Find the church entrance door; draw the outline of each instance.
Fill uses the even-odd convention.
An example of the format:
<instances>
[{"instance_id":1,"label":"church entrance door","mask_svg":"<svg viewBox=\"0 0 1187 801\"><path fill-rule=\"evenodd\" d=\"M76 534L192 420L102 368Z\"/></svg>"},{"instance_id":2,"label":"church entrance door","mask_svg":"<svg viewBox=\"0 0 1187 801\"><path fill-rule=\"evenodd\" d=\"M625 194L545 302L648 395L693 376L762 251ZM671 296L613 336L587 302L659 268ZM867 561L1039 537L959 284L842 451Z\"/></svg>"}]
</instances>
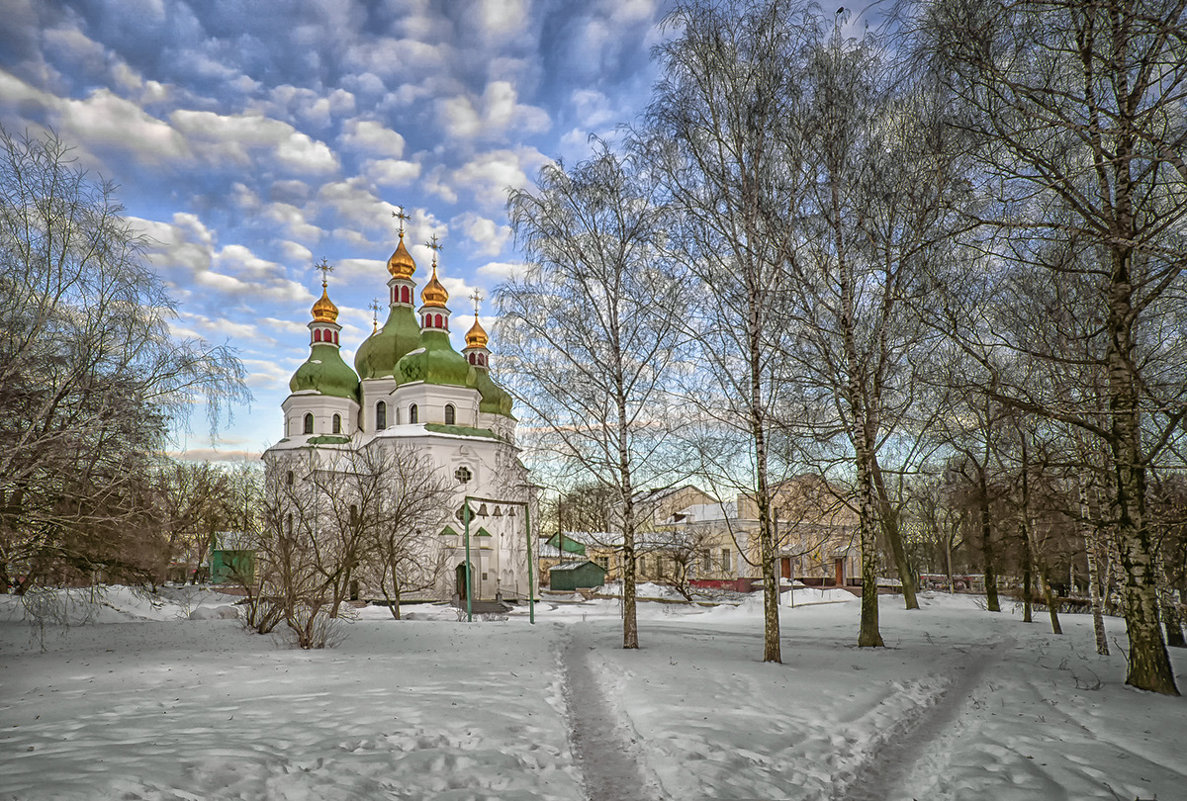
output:
<instances>
[{"instance_id":1,"label":"church entrance door","mask_svg":"<svg viewBox=\"0 0 1187 801\"><path fill-rule=\"evenodd\" d=\"M459 600L463 601L467 599L468 595L468 589L466 585L466 563L459 563L456 568L456 594Z\"/></svg>"}]
</instances>

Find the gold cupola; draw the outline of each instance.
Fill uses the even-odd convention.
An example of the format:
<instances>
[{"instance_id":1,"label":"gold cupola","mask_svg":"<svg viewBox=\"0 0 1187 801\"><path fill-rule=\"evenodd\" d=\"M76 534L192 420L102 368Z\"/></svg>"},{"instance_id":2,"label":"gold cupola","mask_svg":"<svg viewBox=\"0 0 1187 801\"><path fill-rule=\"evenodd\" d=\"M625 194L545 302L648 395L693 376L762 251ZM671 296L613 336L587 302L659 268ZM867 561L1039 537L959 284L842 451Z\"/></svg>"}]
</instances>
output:
<instances>
[{"instance_id":1,"label":"gold cupola","mask_svg":"<svg viewBox=\"0 0 1187 801\"><path fill-rule=\"evenodd\" d=\"M488 342L488 335L480 324L476 315L475 320L465 336L466 348L487 348Z\"/></svg>"},{"instance_id":2,"label":"gold cupola","mask_svg":"<svg viewBox=\"0 0 1187 801\"><path fill-rule=\"evenodd\" d=\"M328 297L325 284L323 284L323 293L320 299L316 301L312 308L312 313L314 322L330 323L335 323L338 315L338 309Z\"/></svg>"},{"instance_id":3,"label":"gold cupola","mask_svg":"<svg viewBox=\"0 0 1187 801\"><path fill-rule=\"evenodd\" d=\"M411 279L416 267L414 260L405 245L403 232L401 229L398 246L388 261L387 268L392 277L400 279Z\"/></svg>"},{"instance_id":4,"label":"gold cupola","mask_svg":"<svg viewBox=\"0 0 1187 801\"><path fill-rule=\"evenodd\" d=\"M393 278L402 279L410 279L416 268L414 261L404 242L404 221L410 218L404 212L404 206L399 206L397 212L392 212L393 216L399 220L399 241L396 249L388 260L387 269Z\"/></svg>"},{"instance_id":5,"label":"gold cupola","mask_svg":"<svg viewBox=\"0 0 1187 801\"><path fill-rule=\"evenodd\" d=\"M322 286L323 290L322 296L314 304L311 309L314 323L335 323L339 312L337 308L327 295L328 273L334 269L323 259L321 263L314 268L323 272Z\"/></svg>"},{"instance_id":6,"label":"gold cupola","mask_svg":"<svg viewBox=\"0 0 1187 801\"><path fill-rule=\"evenodd\" d=\"M421 297L424 306L441 308L445 308L449 296L447 291L437 278L436 264L434 260L432 275L429 281L422 290Z\"/></svg>"}]
</instances>

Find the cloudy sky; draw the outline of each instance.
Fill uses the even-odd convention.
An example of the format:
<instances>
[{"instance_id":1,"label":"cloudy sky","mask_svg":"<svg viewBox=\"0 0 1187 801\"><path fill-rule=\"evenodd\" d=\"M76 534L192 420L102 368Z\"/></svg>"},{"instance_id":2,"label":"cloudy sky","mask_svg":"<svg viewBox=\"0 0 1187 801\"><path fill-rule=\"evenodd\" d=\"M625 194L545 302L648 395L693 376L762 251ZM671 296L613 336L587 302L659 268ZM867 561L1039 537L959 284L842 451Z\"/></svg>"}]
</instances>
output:
<instances>
[{"instance_id":1,"label":"cloudy sky","mask_svg":"<svg viewBox=\"0 0 1187 801\"><path fill-rule=\"evenodd\" d=\"M528 185L542 163L558 157L573 163L587 153L589 133L607 136L642 110L655 77L648 51L659 38L665 0L119 0L0 0L0 122L13 133L52 125L85 165L117 184L128 215L153 242L151 257L178 302L177 333L235 346L249 371L254 403L239 409L217 446L223 457L259 452L281 436L280 408L291 372L308 356L306 321L321 279L311 266L324 257L335 266L329 293L339 308L344 358L352 364L354 349L371 330L371 299L386 297L384 264L397 242L391 212L401 204L411 216L407 234L422 286L431 262L425 243L432 234L442 237L441 278L451 294L455 347L473 319L468 296L476 287L486 294L513 270L518 259L505 216L506 189ZM176 446L196 457L211 448L200 414Z\"/></svg>"}]
</instances>

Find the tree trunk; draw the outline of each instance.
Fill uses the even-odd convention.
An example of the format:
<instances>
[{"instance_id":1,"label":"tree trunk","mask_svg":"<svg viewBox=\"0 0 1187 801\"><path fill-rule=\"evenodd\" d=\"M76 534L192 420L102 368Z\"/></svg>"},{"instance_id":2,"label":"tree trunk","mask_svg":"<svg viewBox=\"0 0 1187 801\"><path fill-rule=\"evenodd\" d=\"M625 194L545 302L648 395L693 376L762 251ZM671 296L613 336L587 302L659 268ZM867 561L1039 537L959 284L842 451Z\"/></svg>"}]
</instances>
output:
<instances>
[{"instance_id":1,"label":"tree trunk","mask_svg":"<svg viewBox=\"0 0 1187 801\"><path fill-rule=\"evenodd\" d=\"M904 546L898 514L891 503L876 454L871 454L873 480L877 493L882 530L891 550L902 586L905 608L909 610L919 609L913 572Z\"/></svg>"},{"instance_id":2,"label":"tree trunk","mask_svg":"<svg viewBox=\"0 0 1187 801\"><path fill-rule=\"evenodd\" d=\"M862 557L862 589L858 647L880 647L884 645L879 628L879 616L877 592L877 540L876 529L873 524L874 500L866 462L858 456L858 487L860 502L859 526ZM864 448L859 448L859 454L864 454Z\"/></svg>"},{"instance_id":3,"label":"tree trunk","mask_svg":"<svg viewBox=\"0 0 1187 801\"><path fill-rule=\"evenodd\" d=\"M1029 542L1024 526L1020 526L1021 534L1023 582L1023 622L1028 623L1033 622L1032 600L1032 566L1033 560Z\"/></svg>"},{"instance_id":4,"label":"tree trunk","mask_svg":"<svg viewBox=\"0 0 1187 801\"><path fill-rule=\"evenodd\" d=\"M1082 530L1085 546L1088 574L1090 602L1093 617L1094 635L1097 653L1101 655L1109 655L1106 632L1104 624L1097 554L1097 534L1091 516L1091 510L1088 502L1087 491L1082 481L1078 481L1079 500L1082 520Z\"/></svg>"},{"instance_id":5,"label":"tree trunk","mask_svg":"<svg viewBox=\"0 0 1187 801\"><path fill-rule=\"evenodd\" d=\"M635 527L632 478L627 437L629 423L624 397L620 394L617 401L619 422L618 437L619 472L623 498L623 649L639 649L636 601L636 572Z\"/></svg>"},{"instance_id":6,"label":"tree trunk","mask_svg":"<svg viewBox=\"0 0 1187 801\"><path fill-rule=\"evenodd\" d=\"M757 493L756 498L759 516L760 557L764 599L764 639L763 662L781 662L778 580L776 568L775 542L771 522L771 509L766 471L767 454L761 415L756 407L752 409L756 450L757 482ZM756 372L751 391L756 397L759 390Z\"/></svg>"},{"instance_id":7,"label":"tree trunk","mask_svg":"<svg viewBox=\"0 0 1187 801\"><path fill-rule=\"evenodd\" d=\"M1000 605L996 581L996 557L992 535L988 488L982 473L980 492L980 528L984 567L984 580L987 597L987 610L993 612L1000 612Z\"/></svg>"},{"instance_id":8,"label":"tree trunk","mask_svg":"<svg viewBox=\"0 0 1187 801\"><path fill-rule=\"evenodd\" d=\"M1039 564L1039 574L1042 585L1051 623L1052 633L1058 635L1063 634L1058 614L1058 600L1053 591L1048 575L1046 567L1041 561Z\"/></svg>"},{"instance_id":9,"label":"tree trunk","mask_svg":"<svg viewBox=\"0 0 1187 801\"><path fill-rule=\"evenodd\" d=\"M1156 581L1148 525L1145 514L1146 476L1141 454L1141 430L1137 391L1131 369L1133 350L1131 335L1133 311L1131 304L1130 261L1132 254L1124 246L1114 249L1110 304L1106 327L1108 338L1109 395L1111 418L1111 442L1115 476L1118 549L1125 582L1125 612L1130 650L1126 683L1137 688L1172 695L1179 695L1159 623ZM1124 218L1122 228L1128 231L1130 220ZM1118 195L1128 200L1130 196L1118 188Z\"/></svg>"},{"instance_id":10,"label":"tree trunk","mask_svg":"<svg viewBox=\"0 0 1187 801\"><path fill-rule=\"evenodd\" d=\"M1165 630L1167 647L1187 648L1187 643L1184 639L1181 616L1174 600L1173 590L1166 572L1164 561L1156 552L1156 562L1158 570L1160 601L1163 625Z\"/></svg>"}]
</instances>

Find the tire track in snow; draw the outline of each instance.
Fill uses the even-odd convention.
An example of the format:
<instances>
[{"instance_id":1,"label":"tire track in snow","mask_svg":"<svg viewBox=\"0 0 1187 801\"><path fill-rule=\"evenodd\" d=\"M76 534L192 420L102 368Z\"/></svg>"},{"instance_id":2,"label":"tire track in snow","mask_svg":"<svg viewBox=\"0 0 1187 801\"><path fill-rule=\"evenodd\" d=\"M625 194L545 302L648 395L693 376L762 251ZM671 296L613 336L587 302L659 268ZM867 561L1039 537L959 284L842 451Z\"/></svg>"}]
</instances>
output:
<instances>
[{"instance_id":1,"label":"tire track in snow","mask_svg":"<svg viewBox=\"0 0 1187 801\"><path fill-rule=\"evenodd\" d=\"M890 801L906 780L910 778L916 765L927 759L935 761L935 754L926 756L929 744L940 739L968 699L972 690L980 681L986 670L1014 645L1014 639L1007 639L990 645L972 648L964 671L936 696L933 703L916 707L884 736L879 746L856 767L848 781L838 785L832 794L833 801ZM899 794L910 798L910 792Z\"/></svg>"},{"instance_id":2,"label":"tire track in snow","mask_svg":"<svg viewBox=\"0 0 1187 801\"><path fill-rule=\"evenodd\" d=\"M586 798L590 801L623 801L628 798L643 801L658 801L664 797L656 782L646 777L637 759L640 747L631 727L615 710L615 704L606 697L589 662L588 654L592 648L579 633L569 635L562 647L560 658L570 743L574 759L581 771Z\"/></svg>"}]
</instances>

